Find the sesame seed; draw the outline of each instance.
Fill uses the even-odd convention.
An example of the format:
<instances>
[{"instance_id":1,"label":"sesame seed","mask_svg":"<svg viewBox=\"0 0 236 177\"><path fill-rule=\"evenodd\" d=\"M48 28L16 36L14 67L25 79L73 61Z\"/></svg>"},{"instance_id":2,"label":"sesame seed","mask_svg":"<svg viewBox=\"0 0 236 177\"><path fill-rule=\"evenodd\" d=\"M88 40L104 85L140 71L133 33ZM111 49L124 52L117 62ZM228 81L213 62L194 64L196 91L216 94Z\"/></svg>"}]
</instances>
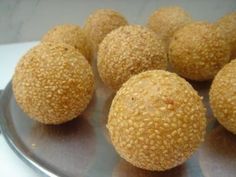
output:
<instances>
[{"instance_id":1,"label":"sesame seed","mask_svg":"<svg viewBox=\"0 0 236 177\"><path fill-rule=\"evenodd\" d=\"M98 49L99 44L100 44L106 35L112 31L120 27L120 26L124 26L128 24L127 20L118 12L111 9L100 9L91 13L87 19L83 28L84 31L91 41L93 45L93 50L96 52Z\"/></svg>"},{"instance_id":2,"label":"sesame seed","mask_svg":"<svg viewBox=\"0 0 236 177\"><path fill-rule=\"evenodd\" d=\"M179 30L174 34L173 38L170 43L169 50L168 54L170 63L174 70L180 75L184 77L192 80L201 81L213 79L213 78L222 67L230 61L230 47L226 40L224 35L218 31L214 25L204 22L195 22L185 26Z\"/></svg>"},{"instance_id":3,"label":"sesame seed","mask_svg":"<svg viewBox=\"0 0 236 177\"><path fill-rule=\"evenodd\" d=\"M192 21L192 19L189 14L186 13L181 7L175 6L173 7L164 7L157 10L153 12L153 14L149 17L147 26L161 36L164 41L166 41L167 45L171 39L175 31L179 30L181 28Z\"/></svg>"},{"instance_id":4,"label":"sesame seed","mask_svg":"<svg viewBox=\"0 0 236 177\"><path fill-rule=\"evenodd\" d=\"M152 31L148 28L137 25L126 25L114 30L106 36L99 46L97 61L97 65L99 73L102 80L106 85L114 90L118 90L130 77L141 72L149 70L158 69L167 69L167 52L164 45L163 41ZM139 82L140 85L144 84L141 79Z\"/></svg>"},{"instance_id":5,"label":"sesame seed","mask_svg":"<svg viewBox=\"0 0 236 177\"><path fill-rule=\"evenodd\" d=\"M161 70L154 70L150 71L146 71L131 77L118 91L113 99L111 108L108 117L108 125L114 125L113 130L109 129L113 145L118 153L125 159L132 164L137 167L149 170L163 171L172 168L177 165L181 164L191 156L204 138L206 126L205 108L200 97L190 84L184 79L173 73ZM172 110L166 109L168 105L165 98L171 98L169 102L173 103L176 108ZM131 100L133 93L138 93L137 99ZM134 111L145 112L145 114L136 115ZM158 87L159 91L153 94L153 91ZM122 125L128 122L127 126ZM159 111L162 109L166 111ZM127 135L127 129L129 130Z\"/></svg>"},{"instance_id":6,"label":"sesame seed","mask_svg":"<svg viewBox=\"0 0 236 177\"><path fill-rule=\"evenodd\" d=\"M21 59L17 65L15 71L12 82L13 90L17 103L22 109L26 113L32 118L42 123L49 124L61 124L77 117L87 106L92 97L94 89L94 80L91 67L83 55L79 53L76 49L64 43L55 43L43 42L28 51ZM68 79L73 79L73 83ZM74 63L74 66L69 64ZM67 50L63 49L67 48Z\"/></svg>"},{"instance_id":7,"label":"sesame seed","mask_svg":"<svg viewBox=\"0 0 236 177\"><path fill-rule=\"evenodd\" d=\"M92 55L92 47L84 32L79 26L70 24L62 24L64 25L59 25L54 27L47 32L42 38L42 41L45 42L58 42L65 43L73 47L83 54L88 61L91 61ZM66 46L61 52L65 51L65 53L68 49ZM45 55L42 55L42 58L45 58ZM74 64L72 61L71 65L73 66Z\"/></svg>"},{"instance_id":8,"label":"sesame seed","mask_svg":"<svg viewBox=\"0 0 236 177\"><path fill-rule=\"evenodd\" d=\"M235 95L236 93L236 88L234 85L236 82L236 60L232 60L229 64L225 65L218 73L214 79L212 83L209 95L210 99L210 104L214 115L223 126L230 131L235 134L236 134L236 113L235 115L236 99Z\"/></svg>"},{"instance_id":9,"label":"sesame seed","mask_svg":"<svg viewBox=\"0 0 236 177\"><path fill-rule=\"evenodd\" d=\"M236 12L232 12L224 16L217 21L215 25L220 32L223 32L226 37L226 38L230 45L231 51L231 59L235 59L236 57Z\"/></svg>"}]
</instances>

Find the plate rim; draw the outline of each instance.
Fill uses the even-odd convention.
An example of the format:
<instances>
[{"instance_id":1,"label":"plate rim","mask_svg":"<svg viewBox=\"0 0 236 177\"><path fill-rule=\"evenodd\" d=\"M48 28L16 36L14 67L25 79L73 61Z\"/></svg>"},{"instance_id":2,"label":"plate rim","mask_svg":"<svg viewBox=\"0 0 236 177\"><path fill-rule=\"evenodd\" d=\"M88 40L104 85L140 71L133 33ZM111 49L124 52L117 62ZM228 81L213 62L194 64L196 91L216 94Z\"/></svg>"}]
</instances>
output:
<instances>
[{"instance_id":1,"label":"plate rim","mask_svg":"<svg viewBox=\"0 0 236 177\"><path fill-rule=\"evenodd\" d=\"M9 98L9 94L12 95L14 95L12 91L12 81L10 81L5 88L6 89L1 90L0 101L0 129L2 134L8 145L11 149L17 156L19 158L28 166L32 169L37 173L46 177L56 177L61 176L51 171L45 167L37 161L33 159L29 156L20 150L20 148L18 148L9 130L8 126L6 122L6 117L4 114L4 105L9 102L9 101L10 100L5 98Z\"/></svg>"}]
</instances>

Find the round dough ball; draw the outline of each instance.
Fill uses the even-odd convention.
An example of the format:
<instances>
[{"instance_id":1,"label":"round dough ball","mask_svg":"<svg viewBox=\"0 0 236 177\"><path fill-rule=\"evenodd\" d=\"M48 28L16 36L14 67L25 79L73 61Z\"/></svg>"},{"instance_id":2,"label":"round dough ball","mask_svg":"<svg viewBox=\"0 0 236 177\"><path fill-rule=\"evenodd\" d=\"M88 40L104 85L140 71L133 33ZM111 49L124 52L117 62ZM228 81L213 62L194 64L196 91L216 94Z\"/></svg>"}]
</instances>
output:
<instances>
[{"instance_id":1,"label":"round dough ball","mask_svg":"<svg viewBox=\"0 0 236 177\"><path fill-rule=\"evenodd\" d=\"M225 34L228 41L230 45L231 49L231 59L232 59L236 58L236 12L234 12L227 15L226 15L217 21L216 24L218 28L219 29Z\"/></svg>"},{"instance_id":2,"label":"round dough ball","mask_svg":"<svg viewBox=\"0 0 236 177\"><path fill-rule=\"evenodd\" d=\"M84 30L92 42L93 44L93 46L95 53L98 49L98 45L101 43L105 36L113 30L118 28L121 26L127 25L128 23L124 17L119 13L111 9L100 9L98 10L97 10L91 14L90 15L86 21L84 26Z\"/></svg>"},{"instance_id":3,"label":"round dough ball","mask_svg":"<svg viewBox=\"0 0 236 177\"><path fill-rule=\"evenodd\" d=\"M120 156L135 166L144 169L161 171L169 169L181 164L191 156L202 141L203 141L206 127L205 109L202 102L202 99L192 87L190 84L176 74L160 70L154 70L141 73L130 78L121 88L117 93L112 103L109 114L107 126L111 139L113 145Z\"/></svg>"},{"instance_id":4,"label":"round dough ball","mask_svg":"<svg viewBox=\"0 0 236 177\"><path fill-rule=\"evenodd\" d=\"M89 64L82 54L81 54L74 48L63 43L41 43L26 53L17 65L13 79L13 90L17 103L28 116L44 124L60 124L77 117L87 106L92 97L94 89L94 82L92 70Z\"/></svg>"},{"instance_id":5,"label":"round dough ball","mask_svg":"<svg viewBox=\"0 0 236 177\"><path fill-rule=\"evenodd\" d=\"M148 28L136 25L132 25L128 26L125 26L115 30L108 34L100 45L99 47L97 64L99 73L104 83L113 89L118 90L124 82L128 80L131 76L146 70L157 69L166 69L167 65L167 53L163 42L155 33L148 29Z\"/></svg>"},{"instance_id":6,"label":"round dough ball","mask_svg":"<svg viewBox=\"0 0 236 177\"><path fill-rule=\"evenodd\" d=\"M149 17L147 26L154 31L160 36L164 39L163 40L167 42L167 45L174 33L175 32L187 24L189 24L192 20L191 16L183 9L181 7L175 6L173 7L169 7L161 8L153 12L153 14Z\"/></svg>"},{"instance_id":7,"label":"round dough ball","mask_svg":"<svg viewBox=\"0 0 236 177\"><path fill-rule=\"evenodd\" d=\"M176 72L182 76L189 79L198 81L211 80L223 66L230 61L230 48L225 38L213 25L203 22L195 22L184 27L175 33L170 43L169 50L169 60L171 65Z\"/></svg>"},{"instance_id":8,"label":"round dough ball","mask_svg":"<svg viewBox=\"0 0 236 177\"><path fill-rule=\"evenodd\" d=\"M210 102L214 115L221 124L232 133L236 134L236 60L232 60L229 64L225 65L218 73L215 78L212 84L210 92Z\"/></svg>"},{"instance_id":9,"label":"round dough ball","mask_svg":"<svg viewBox=\"0 0 236 177\"><path fill-rule=\"evenodd\" d=\"M88 38L87 38L85 33L79 26L70 24L63 24L65 25L60 25L56 26L50 30L42 37L42 41L45 42L56 42L54 43L60 42L65 43L74 47L79 50L80 53L84 55L85 58L89 61L91 61L92 57L92 45Z\"/></svg>"}]
</instances>

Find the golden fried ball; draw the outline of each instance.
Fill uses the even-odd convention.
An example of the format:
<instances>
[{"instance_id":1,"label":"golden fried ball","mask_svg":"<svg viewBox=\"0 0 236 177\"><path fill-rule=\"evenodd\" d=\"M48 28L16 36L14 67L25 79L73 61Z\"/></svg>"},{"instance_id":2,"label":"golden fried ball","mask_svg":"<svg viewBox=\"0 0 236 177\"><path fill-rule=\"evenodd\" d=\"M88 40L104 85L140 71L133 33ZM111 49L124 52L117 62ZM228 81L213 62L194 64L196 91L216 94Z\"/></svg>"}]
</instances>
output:
<instances>
[{"instance_id":1,"label":"golden fried ball","mask_svg":"<svg viewBox=\"0 0 236 177\"><path fill-rule=\"evenodd\" d=\"M213 78L216 74L225 64L229 62L230 58L230 48L225 38L214 26L214 25L203 22L195 22L184 27L175 33L170 43L169 50L169 60L171 65L176 72L182 76L189 79L198 81L209 80Z\"/></svg>"},{"instance_id":2,"label":"golden fried ball","mask_svg":"<svg viewBox=\"0 0 236 177\"><path fill-rule=\"evenodd\" d=\"M148 28L136 25L132 25L128 26L125 26L115 30L108 34L100 45L99 48L97 65L100 76L104 83L114 90L118 90L124 82L128 80L131 76L146 70L157 69L166 69L167 65L167 53L164 45L162 40L158 38L156 34L150 30Z\"/></svg>"},{"instance_id":3,"label":"golden fried ball","mask_svg":"<svg viewBox=\"0 0 236 177\"><path fill-rule=\"evenodd\" d=\"M231 50L231 59L232 59L236 58L236 12L233 12L223 17L216 22L216 24L221 31L225 34L227 39L230 44Z\"/></svg>"},{"instance_id":4,"label":"golden fried ball","mask_svg":"<svg viewBox=\"0 0 236 177\"><path fill-rule=\"evenodd\" d=\"M126 19L119 13L111 9L99 9L95 11L88 17L88 18L85 23L84 28L83 28L87 35L89 37L93 44L94 51L96 52L98 49L98 45L101 43L105 36L113 30L118 28L121 26L127 25L128 23Z\"/></svg>"},{"instance_id":5,"label":"golden fried ball","mask_svg":"<svg viewBox=\"0 0 236 177\"><path fill-rule=\"evenodd\" d=\"M17 65L13 79L13 90L17 103L28 116L44 124L60 124L68 121L78 116L87 106L92 97L94 89L94 82L92 70L89 64L82 54L72 47L63 43L41 43L26 53Z\"/></svg>"},{"instance_id":6,"label":"golden fried ball","mask_svg":"<svg viewBox=\"0 0 236 177\"><path fill-rule=\"evenodd\" d=\"M210 92L210 102L214 115L221 124L232 133L236 134L236 60L232 60L231 62L223 67L216 76L212 84Z\"/></svg>"},{"instance_id":7,"label":"golden fried ball","mask_svg":"<svg viewBox=\"0 0 236 177\"><path fill-rule=\"evenodd\" d=\"M45 42L62 42L72 46L79 50L80 53L84 55L85 58L89 61L91 61L92 55L92 45L88 38L87 38L85 33L79 26L70 24L62 24L64 25L60 25L56 26L50 30L42 37L42 41Z\"/></svg>"},{"instance_id":8,"label":"golden fried ball","mask_svg":"<svg viewBox=\"0 0 236 177\"><path fill-rule=\"evenodd\" d=\"M153 12L153 14L149 17L148 21L147 26L154 31L159 35L168 43L173 35L177 30L181 28L187 24L189 24L192 20L191 16L183 9L181 7L175 6L173 7L169 7L161 8Z\"/></svg>"},{"instance_id":9,"label":"golden fried ball","mask_svg":"<svg viewBox=\"0 0 236 177\"><path fill-rule=\"evenodd\" d=\"M176 74L160 70L154 70L141 73L130 78L121 88L117 93L112 103L109 114L107 126L111 139L113 145L120 156L135 166L144 169L161 171L169 169L181 164L190 157L202 141L203 141L206 127L205 109L202 102L202 99L192 87L190 84Z\"/></svg>"}]
</instances>

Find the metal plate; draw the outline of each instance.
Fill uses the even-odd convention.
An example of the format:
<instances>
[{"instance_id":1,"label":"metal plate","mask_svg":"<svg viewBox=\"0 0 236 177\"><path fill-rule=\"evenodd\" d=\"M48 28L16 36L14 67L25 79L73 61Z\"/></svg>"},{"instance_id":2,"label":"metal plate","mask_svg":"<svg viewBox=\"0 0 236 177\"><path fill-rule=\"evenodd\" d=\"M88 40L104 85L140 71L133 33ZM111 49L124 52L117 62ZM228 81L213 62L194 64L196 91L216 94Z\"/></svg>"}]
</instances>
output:
<instances>
[{"instance_id":1,"label":"metal plate","mask_svg":"<svg viewBox=\"0 0 236 177\"><path fill-rule=\"evenodd\" d=\"M97 76L96 81L96 91L90 105L84 113L76 119L65 124L57 126L50 126L41 124L28 118L17 105L11 87L11 82L7 87L3 93L0 104L1 108L1 113L0 122L3 133L10 146L18 155L21 158L43 175L47 176L94 177L181 177L235 177L236 171L236 136L226 131L223 127L219 125L213 117L208 104L208 93L210 82L196 83L198 82L191 82L194 88L198 90L201 95L205 97L204 102L208 109L208 128L205 142L193 156L184 164L168 171L164 172L151 172L139 169L131 165L120 158L110 143L105 126L108 112L114 94L105 87ZM94 66L94 70L96 77L98 74Z\"/></svg>"}]
</instances>

